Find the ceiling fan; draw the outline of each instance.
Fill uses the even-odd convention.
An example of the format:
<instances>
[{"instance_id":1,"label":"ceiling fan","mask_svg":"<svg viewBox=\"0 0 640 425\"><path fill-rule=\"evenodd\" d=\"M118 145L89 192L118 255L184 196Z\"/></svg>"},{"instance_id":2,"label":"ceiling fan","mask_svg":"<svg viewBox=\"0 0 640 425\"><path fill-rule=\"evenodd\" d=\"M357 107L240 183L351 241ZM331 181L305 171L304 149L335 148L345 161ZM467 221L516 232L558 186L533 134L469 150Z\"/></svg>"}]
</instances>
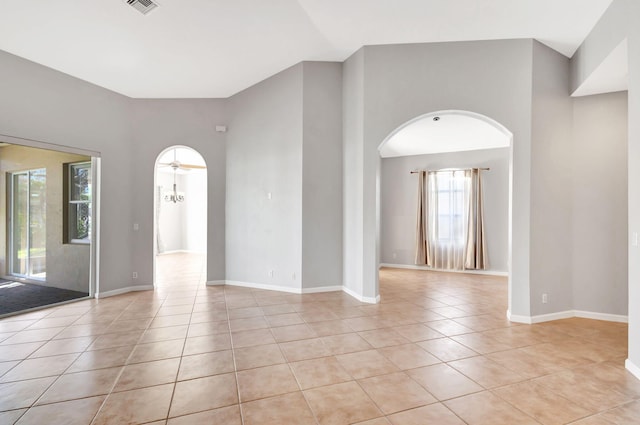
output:
<instances>
[{"instance_id":1,"label":"ceiling fan","mask_svg":"<svg viewBox=\"0 0 640 425\"><path fill-rule=\"evenodd\" d=\"M177 160L177 149L173 149L173 161L166 163L159 162L157 167L171 167L173 170L173 190L165 192L164 197L164 201L175 203L184 201L184 194L177 191L176 179L176 175L178 170L190 171L193 169L206 169L206 166L202 165L190 164L184 164Z\"/></svg>"},{"instance_id":2,"label":"ceiling fan","mask_svg":"<svg viewBox=\"0 0 640 425\"><path fill-rule=\"evenodd\" d=\"M158 163L158 167L171 167L174 171L181 170L188 171L192 169L206 169L206 165L189 164L183 163L177 160L177 149L173 149L173 161L169 162L162 162Z\"/></svg>"}]
</instances>

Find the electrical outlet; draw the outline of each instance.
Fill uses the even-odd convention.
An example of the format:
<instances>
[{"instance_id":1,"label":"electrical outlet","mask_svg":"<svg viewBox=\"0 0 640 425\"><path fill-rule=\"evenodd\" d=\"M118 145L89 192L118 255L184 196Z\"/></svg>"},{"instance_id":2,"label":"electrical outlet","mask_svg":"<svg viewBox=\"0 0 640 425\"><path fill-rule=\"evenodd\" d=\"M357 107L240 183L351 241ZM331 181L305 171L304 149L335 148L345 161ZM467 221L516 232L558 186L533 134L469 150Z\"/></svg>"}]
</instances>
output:
<instances>
[{"instance_id":1,"label":"electrical outlet","mask_svg":"<svg viewBox=\"0 0 640 425\"><path fill-rule=\"evenodd\" d=\"M543 294L542 295L542 303L544 304L548 303L548 295L549 294L545 293Z\"/></svg>"},{"instance_id":2,"label":"electrical outlet","mask_svg":"<svg viewBox=\"0 0 640 425\"><path fill-rule=\"evenodd\" d=\"M269 277L273 278L274 274L274 271L272 270L271 269L268 273Z\"/></svg>"},{"instance_id":3,"label":"electrical outlet","mask_svg":"<svg viewBox=\"0 0 640 425\"><path fill-rule=\"evenodd\" d=\"M139 278L138 277L138 273L137 272L133 272L132 274L132 278L135 279Z\"/></svg>"},{"instance_id":4,"label":"electrical outlet","mask_svg":"<svg viewBox=\"0 0 640 425\"><path fill-rule=\"evenodd\" d=\"M296 272L292 273L292 280L296 280L296 273L294 273Z\"/></svg>"}]
</instances>

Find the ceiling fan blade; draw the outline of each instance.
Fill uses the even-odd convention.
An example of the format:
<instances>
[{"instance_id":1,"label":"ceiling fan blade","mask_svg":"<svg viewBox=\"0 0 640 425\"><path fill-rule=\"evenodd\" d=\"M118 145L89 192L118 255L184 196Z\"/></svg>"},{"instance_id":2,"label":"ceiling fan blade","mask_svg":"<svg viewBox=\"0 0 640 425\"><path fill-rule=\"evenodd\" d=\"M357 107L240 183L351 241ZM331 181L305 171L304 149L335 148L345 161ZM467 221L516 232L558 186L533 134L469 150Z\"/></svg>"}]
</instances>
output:
<instances>
[{"instance_id":1,"label":"ceiling fan blade","mask_svg":"<svg viewBox=\"0 0 640 425\"><path fill-rule=\"evenodd\" d=\"M161 167L167 167L172 165L169 163L158 163L158 166Z\"/></svg>"},{"instance_id":2,"label":"ceiling fan blade","mask_svg":"<svg viewBox=\"0 0 640 425\"><path fill-rule=\"evenodd\" d=\"M180 163L180 168L191 169L206 169L207 167L203 165L187 164Z\"/></svg>"}]
</instances>

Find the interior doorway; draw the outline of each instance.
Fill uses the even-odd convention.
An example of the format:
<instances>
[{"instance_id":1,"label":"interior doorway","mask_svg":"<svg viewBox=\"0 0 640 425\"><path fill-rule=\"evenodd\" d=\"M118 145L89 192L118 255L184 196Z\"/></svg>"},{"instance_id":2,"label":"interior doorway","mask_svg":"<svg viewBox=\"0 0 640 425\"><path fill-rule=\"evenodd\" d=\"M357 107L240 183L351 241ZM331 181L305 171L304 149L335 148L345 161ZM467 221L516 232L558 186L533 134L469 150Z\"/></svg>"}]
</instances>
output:
<instances>
[{"instance_id":1,"label":"interior doorway","mask_svg":"<svg viewBox=\"0 0 640 425\"><path fill-rule=\"evenodd\" d=\"M95 255L98 221L93 206L97 198L99 157L90 152L70 149L3 135L0 144L0 249L0 316L17 313L92 296L97 284L97 259Z\"/></svg>"},{"instance_id":2,"label":"interior doorway","mask_svg":"<svg viewBox=\"0 0 640 425\"><path fill-rule=\"evenodd\" d=\"M502 125L487 117L473 112L454 110L434 112L419 116L395 129L378 148L381 156L380 175L380 232L379 245L380 265L387 267L434 271L438 270L510 277L511 272L512 160L512 134ZM448 183L447 176L462 176L465 170L481 169L484 202L483 233L485 240L483 244L483 265L479 267L444 267L445 261L436 261L430 266L416 260L416 219L419 205L417 191L420 171L430 176L429 182L439 181L437 185L427 191L431 196L422 207L421 217L431 217L422 223L430 226L427 232L427 243L436 254L449 252L457 255L459 246L465 246L466 237L463 230L457 233L458 238L446 237L454 224L459 225L461 230L468 219L465 210L465 202L452 202L454 193L449 186L443 187L440 183Z\"/></svg>"},{"instance_id":3,"label":"interior doorway","mask_svg":"<svg viewBox=\"0 0 640 425\"><path fill-rule=\"evenodd\" d=\"M154 233L154 287L183 287L204 285L206 281L207 247L207 172L205 159L195 150L186 146L173 146L164 150L157 158L155 168L154 198L155 202Z\"/></svg>"}]
</instances>

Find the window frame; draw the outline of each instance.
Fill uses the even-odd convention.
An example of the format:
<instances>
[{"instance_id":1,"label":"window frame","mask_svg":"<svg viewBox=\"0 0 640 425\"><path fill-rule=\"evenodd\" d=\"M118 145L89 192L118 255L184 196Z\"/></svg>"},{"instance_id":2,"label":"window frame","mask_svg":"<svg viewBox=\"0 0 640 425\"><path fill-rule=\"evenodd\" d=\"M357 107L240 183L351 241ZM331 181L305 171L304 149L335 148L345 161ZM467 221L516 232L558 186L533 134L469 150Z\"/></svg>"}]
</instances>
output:
<instances>
[{"instance_id":1,"label":"window frame","mask_svg":"<svg viewBox=\"0 0 640 425\"><path fill-rule=\"evenodd\" d=\"M68 244L87 245L91 244L91 235L92 229L91 214L93 191L91 179L92 179L92 160L67 163L63 163L63 243ZM73 230L70 221L71 221L72 207L81 204L85 204L89 206L89 227L86 238L73 238L72 235ZM72 199L73 191L71 187L73 182L72 168L78 166L83 166L88 169L88 173L90 190L90 196L88 200L76 200Z\"/></svg>"}]
</instances>

